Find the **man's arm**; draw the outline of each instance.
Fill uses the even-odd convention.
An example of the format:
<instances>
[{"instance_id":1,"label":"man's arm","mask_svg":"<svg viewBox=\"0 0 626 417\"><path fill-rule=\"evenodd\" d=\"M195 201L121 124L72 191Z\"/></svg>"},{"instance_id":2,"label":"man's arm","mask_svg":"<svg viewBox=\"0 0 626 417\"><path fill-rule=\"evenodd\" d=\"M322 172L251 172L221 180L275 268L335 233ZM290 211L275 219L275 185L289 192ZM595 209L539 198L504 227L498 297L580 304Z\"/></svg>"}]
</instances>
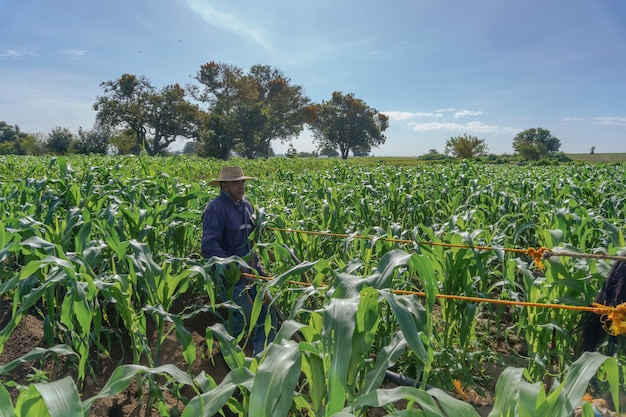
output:
<instances>
[{"instance_id":1,"label":"man's arm","mask_svg":"<svg viewBox=\"0 0 626 417\"><path fill-rule=\"evenodd\" d=\"M221 245L222 236L225 228L223 216L220 216L214 205L209 205L203 213L202 217L203 229L201 243L201 250L203 258L210 258L214 256L225 258L227 255Z\"/></svg>"}]
</instances>

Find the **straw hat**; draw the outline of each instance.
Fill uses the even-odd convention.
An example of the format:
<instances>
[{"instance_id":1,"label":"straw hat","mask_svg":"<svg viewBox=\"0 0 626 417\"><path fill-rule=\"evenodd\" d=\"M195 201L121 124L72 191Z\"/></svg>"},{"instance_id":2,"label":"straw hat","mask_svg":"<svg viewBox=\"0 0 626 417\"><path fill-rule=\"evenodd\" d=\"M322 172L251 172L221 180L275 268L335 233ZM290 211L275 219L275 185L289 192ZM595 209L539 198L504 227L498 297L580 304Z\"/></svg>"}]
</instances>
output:
<instances>
[{"instance_id":1,"label":"straw hat","mask_svg":"<svg viewBox=\"0 0 626 417\"><path fill-rule=\"evenodd\" d=\"M231 182L243 180L247 180L256 179L256 177L245 176L242 167L238 166L226 166L221 168L219 174L219 178L210 181L208 185L214 186L218 186L220 182Z\"/></svg>"}]
</instances>

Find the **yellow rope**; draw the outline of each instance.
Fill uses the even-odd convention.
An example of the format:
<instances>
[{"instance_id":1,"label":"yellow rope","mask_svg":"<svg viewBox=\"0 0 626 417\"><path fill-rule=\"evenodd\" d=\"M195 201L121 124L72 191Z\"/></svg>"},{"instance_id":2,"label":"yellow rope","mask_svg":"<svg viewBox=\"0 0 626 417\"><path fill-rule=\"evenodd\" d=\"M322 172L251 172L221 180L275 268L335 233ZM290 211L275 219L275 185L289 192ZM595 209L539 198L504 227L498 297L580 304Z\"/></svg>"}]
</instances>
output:
<instances>
[{"instance_id":1,"label":"yellow rope","mask_svg":"<svg viewBox=\"0 0 626 417\"><path fill-rule=\"evenodd\" d=\"M536 267L543 270L543 259L553 256L562 256L582 258L606 259L626 262L626 256L611 255L605 254L593 254L579 253L567 251L555 251L544 247L536 248L531 247L526 249L510 248L498 248L490 246L475 246L438 242L417 241L383 237L381 237L376 240L406 244L413 244L455 248L486 250L492 251L498 249L509 252L529 255L535 261ZM372 236L353 235L315 231L309 231L293 229L272 227L266 227L267 230L323 236L334 237L358 239L372 239Z\"/></svg>"},{"instance_id":2,"label":"yellow rope","mask_svg":"<svg viewBox=\"0 0 626 417\"><path fill-rule=\"evenodd\" d=\"M487 303L523 307L549 308L594 313L600 315L605 331L613 336L622 335L626 335L626 302L617 306L610 306L594 303L590 306L578 306L562 304L529 302L494 299L466 296L443 294L436 294L435 297L439 299L443 299L465 301L479 303ZM400 290L395 289L391 292L399 295L412 295L422 297L426 297L426 293L418 291ZM246 273L242 273L242 276L267 281L272 281L274 277L260 276ZM306 286L311 286L311 283L291 280L286 282L293 285ZM326 288L326 285L322 285L321 288Z\"/></svg>"},{"instance_id":3,"label":"yellow rope","mask_svg":"<svg viewBox=\"0 0 626 417\"><path fill-rule=\"evenodd\" d=\"M596 303L593 303L595 313L600 315L604 330L613 336L624 335L626 334L626 323L625 319L626 315L626 303L623 303L617 306L608 306Z\"/></svg>"},{"instance_id":4,"label":"yellow rope","mask_svg":"<svg viewBox=\"0 0 626 417\"><path fill-rule=\"evenodd\" d=\"M442 294L435 294L436 298L457 300L481 303L479 302L527 307L550 308L591 312L600 315L605 331L613 336L626 335L626 303L615 306L609 306L593 303L591 307L546 303L539 303L505 300ZM606 259L626 262L626 256L616 256L605 254L591 254L551 250L545 247L535 248L531 247L527 249L499 248L503 251L529 255L533 259L537 268L544 269L542 260L554 256L562 256L583 258ZM377 240L397 243L427 245L445 247L486 250L495 250L495 247L487 246L475 246L447 243L425 242L382 237ZM369 236L351 235L325 232L300 230L272 227L268 227L267 230L325 236L358 239L373 239ZM426 297L425 292L420 292L400 290L392 290L394 294L411 295ZM289 283L296 285L310 286L312 284L295 281L289 281ZM258 277L267 280L274 279L270 277Z\"/></svg>"}]
</instances>

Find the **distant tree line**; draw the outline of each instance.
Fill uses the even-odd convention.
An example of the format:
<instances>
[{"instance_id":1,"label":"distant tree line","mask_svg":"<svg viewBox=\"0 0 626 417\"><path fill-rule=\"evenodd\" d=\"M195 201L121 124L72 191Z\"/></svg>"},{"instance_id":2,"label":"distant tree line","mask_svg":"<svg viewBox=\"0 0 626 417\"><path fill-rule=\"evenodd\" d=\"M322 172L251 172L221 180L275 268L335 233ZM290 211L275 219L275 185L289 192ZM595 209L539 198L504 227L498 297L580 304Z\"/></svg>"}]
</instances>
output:
<instances>
[{"instance_id":1,"label":"distant tree line","mask_svg":"<svg viewBox=\"0 0 626 417\"><path fill-rule=\"evenodd\" d=\"M278 141L289 146L287 156L299 155L291 142L307 127L312 131L316 149L311 155L348 157L351 152L355 156L365 156L387 141L384 133L389 125L389 118L350 93L333 92L330 100L315 104L305 95L302 87L294 84L278 69L265 65L253 65L247 72L236 66L223 63L210 62L201 66L190 84L184 87L177 83L157 89L146 77L123 73L118 79L100 83L104 93L96 97L93 108L96 112L96 120L91 130L80 129L75 136L67 128L55 127L46 136L21 132L19 128L0 121L0 154L90 154L132 154L167 155L171 144L182 138L187 142L182 152L223 159L236 155L250 158L274 156L272 145ZM532 128L518 133L512 141L515 153L526 159L537 160L558 152L561 141L544 128ZM457 158L469 158L487 155L488 148L484 139L466 134L447 139L443 154ZM437 159L438 151L431 149L427 159Z\"/></svg>"},{"instance_id":2,"label":"distant tree line","mask_svg":"<svg viewBox=\"0 0 626 417\"><path fill-rule=\"evenodd\" d=\"M388 118L353 95L335 91L329 101L314 103L305 95L301 86L293 84L280 70L266 65L254 65L247 72L236 66L223 63L210 62L203 65L193 78L193 83L184 87L177 83L158 89L146 77L123 73L118 79L100 83L104 93L96 97L93 109L97 112L93 130L79 129L78 135L74 135L66 128L55 127L46 138L20 132L19 128L0 121L0 154L77 153L98 153L166 155L171 144L178 139L187 140L184 151L202 156L226 159L235 154L249 158L273 156L272 142L290 143L308 126L313 133L317 147L316 154L327 155L337 154L346 159L351 151L355 156L367 155L372 149L385 143L384 131L388 128Z\"/></svg>"},{"instance_id":3,"label":"distant tree line","mask_svg":"<svg viewBox=\"0 0 626 417\"><path fill-rule=\"evenodd\" d=\"M513 148L516 154L524 159L531 160L537 160L558 154L561 144L559 139L551 134L549 130L542 128L531 128L518 133L513 140ZM444 155L451 155L458 158L470 158L487 156L488 151L488 147L485 140L466 133L460 136L452 137L445 142ZM430 158L425 159L434 159L433 156L439 154L434 148L429 151Z\"/></svg>"}]
</instances>

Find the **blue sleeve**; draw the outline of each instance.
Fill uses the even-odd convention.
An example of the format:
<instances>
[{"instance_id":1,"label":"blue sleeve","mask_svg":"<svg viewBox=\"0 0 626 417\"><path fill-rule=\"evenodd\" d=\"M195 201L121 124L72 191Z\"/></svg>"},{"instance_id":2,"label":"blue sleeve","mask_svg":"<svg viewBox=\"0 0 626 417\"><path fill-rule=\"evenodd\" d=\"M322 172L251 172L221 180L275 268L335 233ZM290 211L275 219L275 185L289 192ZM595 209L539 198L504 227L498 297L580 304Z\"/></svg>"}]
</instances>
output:
<instances>
[{"instance_id":1,"label":"blue sleeve","mask_svg":"<svg viewBox=\"0 0 626 417\"><path fill-rule=\"evenodd\" d=\"M201 250L203 258L210 258L214 256L223 257L221 258L228 257L222 245L222 236L224 231L225 225L224 217L225 213L222 206L214 202L208 204L203 213L202 218L203 227L201 243Z\"/></svg>"}]
</instances>

